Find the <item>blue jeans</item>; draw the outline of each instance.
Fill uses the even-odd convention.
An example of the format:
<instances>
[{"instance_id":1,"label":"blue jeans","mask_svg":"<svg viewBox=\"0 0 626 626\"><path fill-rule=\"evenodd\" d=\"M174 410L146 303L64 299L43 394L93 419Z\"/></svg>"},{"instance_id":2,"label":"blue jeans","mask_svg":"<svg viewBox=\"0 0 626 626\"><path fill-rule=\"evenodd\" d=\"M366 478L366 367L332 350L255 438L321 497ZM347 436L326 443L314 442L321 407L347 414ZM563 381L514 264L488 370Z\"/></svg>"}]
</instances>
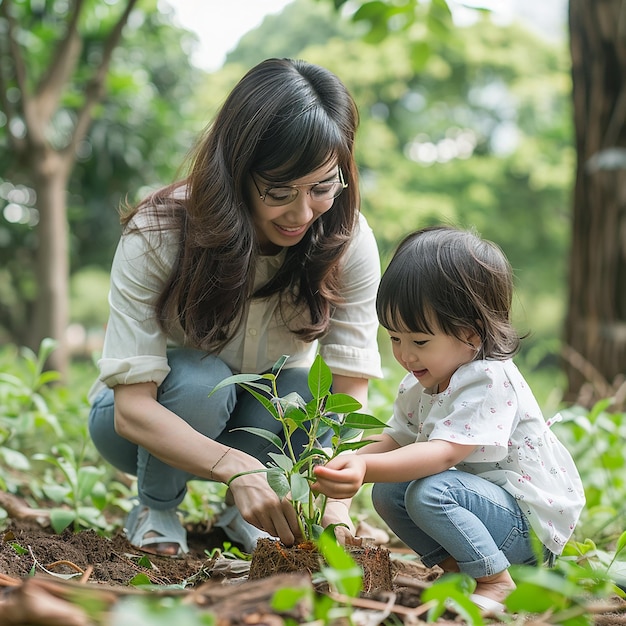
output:
<instances>
[{"instance_id":1,"label":"blue jeans","mask_svg":"<svg viewBox=\"0 0 626 626\"><path fill-rule=\"evenodd\" d=\"M251 394L235 385L229 386L208 397L214 386L232 373L226 364L218 358L196 350L178 348L167 351L171 371L157 390L157 400L206 437L246 452L265 464L270 459L268 452L279 452L274 445L258 435L233 429L252 426L270 431L284 439L281 425ZM89 431L96 447L104 459L123 472L137 476L138 493L141 503L156 509L168 509L178 506L185 496L187 482L198 477L168 465L152 455L146 449L123 438L114 431L114 391L108 388L99 393L92 405L89 417ZM277 378L277 388L280 396L292 391L299 393L306 401L311 399L308 383L308 370L303 368L282 369ZM301 449L306 442L306 434L297 430L290 438L295 450Z\"/></svg>"},{"instance_id":2,"label":"blue jeans","mask_svg":"<svg viewBox=\"0 0 626 626\"><path fill-rule=\"evenodd\" d=\"M502 488L478 476L457 470L448 470L419 480L402 483L379 483L374 485L372 493L374 508L399 538L419 555L425 566L431 567L451 556L458 564L460 571L474 578L481 578L502 572L512 564L536 564L536 557L533 547L532 532L514 497Z\"/></svg>"}]
</instances>

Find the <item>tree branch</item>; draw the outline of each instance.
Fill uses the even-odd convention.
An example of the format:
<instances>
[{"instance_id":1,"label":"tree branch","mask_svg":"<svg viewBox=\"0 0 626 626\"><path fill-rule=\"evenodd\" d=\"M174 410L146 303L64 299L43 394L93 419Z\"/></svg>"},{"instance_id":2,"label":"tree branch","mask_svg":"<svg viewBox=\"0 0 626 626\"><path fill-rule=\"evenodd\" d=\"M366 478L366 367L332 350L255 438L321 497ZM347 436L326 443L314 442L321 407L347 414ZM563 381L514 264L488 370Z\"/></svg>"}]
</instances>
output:
<instances>
[{"instance_id":1,"label":"tree branch","mask_svg":"<svg viewBox=\"0 0 626 626\"><path fill-rule=\"evenodd\" d=\"M21 499L11 494L0 491L0 506L6 510L9 518L15 520L21 520L32 519L36 520L41 524L43 520L46 526L49 524L50 514L50 510L40 509L33 509Z\"/></svg>"},{"instance_id":2,"label":"tree branch","mask_svg":"<svg viewBox=\"0 0 626 626\"><path fill-rule=\"evenodd\" d=\"M77 121L70 142L64 150L63 155L65 160L73 160L77 144L85 137L91 123L93 107L100 101L104 92L104 85L110 65L113 52L119 43L124 28L132 11L138 0L127 0L126 8L111 31L105 43L101 62L85 90L85 98L84 103L77 115Z\"/></svg>"},{"instance_id":3,"label":"tree branch","mask_svg":"<svg viewBox=\"0 0 626 626\"><path fill-rule=\"evenodd\" d=\"M39 119L45 128L57 108L65 87L77 64L82 47L82 41L78 31L78 23L84 4L84 0L75 0L67 27L66 36L60 40L46 72L42 75L36 90L37 107Z\"/></svg>"}]
</instances>

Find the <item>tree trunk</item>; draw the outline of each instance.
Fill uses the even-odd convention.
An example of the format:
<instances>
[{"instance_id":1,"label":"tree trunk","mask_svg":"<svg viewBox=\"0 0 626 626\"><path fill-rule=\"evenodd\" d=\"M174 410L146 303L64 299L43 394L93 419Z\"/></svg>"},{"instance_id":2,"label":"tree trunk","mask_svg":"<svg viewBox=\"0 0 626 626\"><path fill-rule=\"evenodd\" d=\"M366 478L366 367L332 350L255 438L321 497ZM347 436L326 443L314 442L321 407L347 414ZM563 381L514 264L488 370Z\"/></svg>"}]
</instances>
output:
<instances>
[{"instance_id":1,"label":"tree trunk","mask_svg":"<svg viewBox=\"0 0 626 626\"><path fill-rule=\"evenodd\" d=\"M615 392L622 381L626 366L626 36L626 8L621 0L570 0L569 9L573 87L574 120L577 163L573 203L573 227L569 283L570 287L568 313L565 331L565 365L568 378L567 401L580 401L587 405Z\"/></svg>"},{"instance_id":2,"label":"tree trunk","mask_svg":"<svg viewBox=\"0 0 626 626\"><path fill-rule=\"evenodd\" d=\"M38 225L38 245L36 262L37 292L34 324L30 347L36 350L42 339L47 337L54 338L58 343L58 347L51 355L47 367L59 371L65 379L69 364L69 357L66 339L66 335L69 319L69 238L66 214L66 194L69 172L67 164L60 155L51 149L46 149L40 158L34 157L32 162L40 221Z\"/></svg>"}]
</instances>

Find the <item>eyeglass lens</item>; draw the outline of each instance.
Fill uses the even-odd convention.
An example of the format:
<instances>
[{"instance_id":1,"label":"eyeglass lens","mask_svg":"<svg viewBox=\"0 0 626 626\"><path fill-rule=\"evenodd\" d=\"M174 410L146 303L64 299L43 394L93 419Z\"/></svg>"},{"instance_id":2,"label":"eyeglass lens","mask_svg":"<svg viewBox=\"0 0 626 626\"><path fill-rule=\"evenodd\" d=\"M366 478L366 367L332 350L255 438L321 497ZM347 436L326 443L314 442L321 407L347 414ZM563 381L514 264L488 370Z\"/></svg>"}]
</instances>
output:
<instances>
[{"instance_id":1,"label":"eyeglass lens","mask_svg":"<svg viewBox=\"0 0 626 626\"><path fill-rule=\"evenodd\" d=\"M330 181L317 183L311 186L308 191L309 194L313 200L320 201L330 200L336 198L343 191L343 184L339 181ZM265 202L269 204L287 204L293 202L297 197L300 190L296 187L289 187L274 187L268 188L265 192Z\"/></svg>"}]
</instances>

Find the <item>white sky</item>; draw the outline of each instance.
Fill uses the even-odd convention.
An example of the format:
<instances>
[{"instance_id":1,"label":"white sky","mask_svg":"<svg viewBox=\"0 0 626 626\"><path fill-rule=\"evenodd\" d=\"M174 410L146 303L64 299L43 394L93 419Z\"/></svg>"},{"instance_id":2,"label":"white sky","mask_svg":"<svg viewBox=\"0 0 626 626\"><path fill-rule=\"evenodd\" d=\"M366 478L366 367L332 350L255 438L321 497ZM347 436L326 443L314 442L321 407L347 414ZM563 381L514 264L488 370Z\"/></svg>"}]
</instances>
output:
<instances>
[{"instance_id":1,"label":"white sky","mask_svg":"<svg viewBox=\"0 0 626 626\"><path fill-rule=\"evenodd\" d=\"M266 15L278 13L292 0L168 0L169 4L174 7L181 26L196 32L200 40L192 60L197 66L209 71L220 69L228 52L232 50L243 35L260 24ZM534 26L546 34L554 34L559 31L564 15L566 0L457 0L459 4L478 5L489 8L493 11L494 18L507 21L515 14L529 21ZM462 10L456 16L461 20L468 15Z\"/></svg>"},{"instance_id":2,"label":"white sky","mask_svg":"<svg viewBox=\"0 0 626 626\"><path fill-rule=\"evenodd\" d=\"M232 50L243 35L260 24L266 15L279 13L291 0L169 0L169 4L175 8L181 26L197 33L201 40L193 58L194 64L206 70L215 70L221 67L228 52Z\"/></svg>"}]
</instances>

